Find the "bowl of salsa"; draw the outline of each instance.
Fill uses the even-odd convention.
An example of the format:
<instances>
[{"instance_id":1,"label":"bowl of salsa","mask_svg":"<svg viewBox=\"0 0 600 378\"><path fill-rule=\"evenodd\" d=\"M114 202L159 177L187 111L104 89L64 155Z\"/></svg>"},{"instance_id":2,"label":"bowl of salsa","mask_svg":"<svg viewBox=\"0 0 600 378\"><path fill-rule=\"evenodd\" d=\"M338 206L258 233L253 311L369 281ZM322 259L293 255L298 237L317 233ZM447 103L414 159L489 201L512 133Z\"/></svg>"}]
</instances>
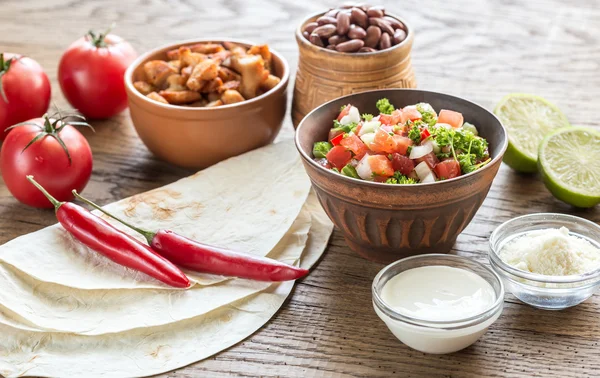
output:
<instances>
[{"instance_id":1,"label":"bowl of salsa","mask_svg":"<svg viewBox=\"0 0 600 378\"><path fill-rule=\"evenodd\" d=\"M442 93L410 89L387 89L360 93L342 97L322 105L307 115L300 124L296 133L296 145L303 159L303 163L321 203L331 219L342 232L350 248L369 259L386 263L412 255L449 252L459 235L472 219L488 193L507 146L507 134L500 121L488 110L470 101Z\"/></svg>"}]
</instances>

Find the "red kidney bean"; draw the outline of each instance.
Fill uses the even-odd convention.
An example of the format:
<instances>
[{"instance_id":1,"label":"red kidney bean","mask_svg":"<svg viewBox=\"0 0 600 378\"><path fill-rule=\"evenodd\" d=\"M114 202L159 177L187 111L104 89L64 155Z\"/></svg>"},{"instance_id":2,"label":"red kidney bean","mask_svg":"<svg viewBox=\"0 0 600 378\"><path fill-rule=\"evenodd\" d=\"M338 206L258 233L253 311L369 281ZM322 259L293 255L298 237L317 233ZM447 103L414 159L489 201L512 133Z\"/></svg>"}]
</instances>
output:
<instances>
[{"instance_id":1,"label":"red kidney bean","mask_svg":"<svg viewBox=\"0 0 600 378\"><path fill-rule=\"evenodd\" d=\"M366 37L366 32L362 27L352 24L351 26L350 24L350 29L347 34L350 39L362 39Z\"/></svg>"},{"instance_id":2,"label":"red kidney bean","mask_svg":"<svg viewBox=\"0 0 600 378\"><path fill-rule=\"evenodd\" d=\"M329 46L328 44L326 48L330 50L336 50L336 46L335 45L331 45L331 43Z\"/></svg>"},{"instance_id":3,"label":"red kidney bean","mask_svg":"<svg viewBox=\"0 0 600 378\"><path fill-rule=\"evenodd\" d=\"M379 48L382 50L390 48L392 44L391 43L390 35L387 33L383 33L380 38L379 43Z\"/></svg>"},{"instance_id":4,"label":"red kidney bean","mask_svg":"<svg viewBox=\"0 0 600 378\"><path fill-rule=\"evenodd\" d=\"M358 25L364 29L368 28L368 17L366 13L361 9L355 7L351 9L351 22Z\"/></svg>"},{"instance_id":5,"label":"red kidney bean","mask_svg":"<svg viewBox=\"0 0 600 378\"><path fill-rule=\"evenodd\" d=\"M388 16L384 16L383 19L389 23L394 29L396 29L400 28L405 29L405 27L402 22L392 17Z\"/></svg>"},{"instance_id":6,"label":"red kidney bean","mask_svg":"<svg viewBox=\"0 0 600 378\"><path fill-rule=\"evenodd\" d=\"M382 33L380 28L372 25L367 28L366 33L366 37L364 38L365 46L370 48L374 48L376 47L378 43Z\"/></svg>"},{"instance_id":7,"label":"red kidney bean","mask_svg":"<svg viewBox=\"0 0 600 378\"><path fill-rule=\"evenodd\" d=\"M333 17L324 16L317 18L317 24L320 26L328 24L332 24L336 25L337 23L337 19Z\"/></svg>"},{"instance_id":8,"label":"red kidney bean","mask_svg":"<svg viewBox=\"0 0 600 378\"><path fill-rule=\"evenodd\" d=\"M319 35L313 32L313 33L310 34L309 38L310 42L317 46L324 47L323 41Z\"/></svg>"},{"instance_id":9,"label":"red kidney bean","mask_svg":"<svg viewBox=\"0 0 600 378\"><path fill-rule=\"evenodd\" d=\"M310 33L306 32L308 31L303 31L302 34L306 39L309 39Z\"/></svg>"},{"instance_id":10,"label":"red kidney bean","mask_svg":"<svg viewBox=\"0 0 600 378\"><path fill-rule=\"evenodd\" d=\"M312 34L317 34L319 37L324 38L328 38L335 34L337 29L336 25L326 24L328 25L324 25L320 26L313 30Z\"/></svg>"},{"instance_id":11,"label":"red kidney bean","mask_svg":"<svg viewBox=\"0 0 600 378\"><path fill-rule=\"evenodd\" d=\"M361 48L360 48L358 52L366 53L367 52L375 52L379 51L374 48L368 47L363 47Z\"/></svg>"},{"instance_id":12,"label":"red kidney bean","mask_svg":"<svg viewBox=\"0 0 600 378\"><path fill-rule=\"evenodd\" d=\"M393 40L393 45L398 44L405 40L407 35L405 31L402 29L396 29L394 33Z\"/></svg>"},{"instance_id":13,"label":"red kidney bean","mask_svg":"<svg viewBox=\"0 0 600 378\"><path fill-rule=\"evenodd\" d=\"M332 9L330 10L324 14L324 16L329 17L336 17L339 11L339 9Z\"/></svg>"},{"instance_id":14,"label":"red kidney bean","mask_svg":"<svg viewBox=\"0 0 600 378\"><path fill-rule=\"evenodd\" d=\"M356 52L361 48L364 46L364 42L362 40L358 39L354 39L349 41L341 43L336 46L336 50L340 52Z\"/></svg>"},{"instance_id":15,"label":"red kidney bean","mask_svg":"<svg viewBox=\"0 0 600 378\"><path fill-rule=\"evenodd\" d=\"M350 15L347 15L349 14L343 12L339 12L336 17L337 21L337 33L340 35L344 35L348 33L350 25Z\"/></svg>"},{"instance_id":16,"label":"red kidney bean","mask_svg":"<svg viewBox=\"0 0 600 378\"><path fill-rule=\"evenodd\" d=\"M394 34L394 30L388 22L382 18L372 17L373 18L369 18L369 23L380 28L382 32L392 35Z\"/></svg>"},{"instance_id":17,"label":"red kidney bean","mask_svg":"<svg viewBox=\"0 0 600 378\"><path fill-rule=\"evenodd\" d=\"M357 3L359 4L355 4L354 7L358 8L364 11L364 12L368 11L366 10L371 7L371 5L367 3Z\"/></svg>"},{"instance_id":18,"label":"red kidney bean","mask_svg":"<svg viewBox=\"0 0 600 378\"><path fill-rule=\"evenodd\" d=\"M314 22L311 22L305 25L304 31L308 32L310 35L315 28L319 26L318 23Z\"/></svg>"},{"instance_id":19,"label":"red kidney bean","mask_svg":"<svg viewBox=\"0 0 600 378\"><path fill-rule=\"evenodd\" d=\"M335 45L334 46L340 43L342 43L348 41L348 39L346 36L334 35L328 39L328 43L331 45Z\"/></svg>"},{"instance_id":20,"label":"red kidney bean","mask_svg":"<svg viewBox=\"0 0 600 378\"><path fill-rule=\"evenodd\" d=\"M369 17L383 17L385 13L385 11L383 7L381 6L373 6L373 7L368 8L366 12Z\"/></svg>"}]
</instances>

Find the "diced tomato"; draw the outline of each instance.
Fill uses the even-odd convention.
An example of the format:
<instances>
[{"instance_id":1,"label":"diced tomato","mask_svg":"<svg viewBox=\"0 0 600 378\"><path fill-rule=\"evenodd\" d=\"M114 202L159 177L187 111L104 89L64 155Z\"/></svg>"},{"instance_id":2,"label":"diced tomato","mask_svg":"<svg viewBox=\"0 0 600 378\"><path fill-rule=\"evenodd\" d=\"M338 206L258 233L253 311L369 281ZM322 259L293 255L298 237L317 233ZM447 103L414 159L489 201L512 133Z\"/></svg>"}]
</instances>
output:
<instances>
[{"instance_id":1,"label":"diced tomato","mask_svg":"<svg viewBox=\"0 0 600 378\"><path fill-rule=\"evenodd\" d=\"M431 135L429 131L427 130L429 129L424 128L421 133L421 140L425 140L426 139Z\"/></svg>"},{"instance_id":2,"label":"diced tomato","mask_svg":"<svg viewBox=\"0 0 600 378\"><path fill-rule=\"evenodd\" d=\"M337 118L338 122L339 121L345 116L349 114L350 109L352 105L350 103L343 108Z\"/></svg>"},{"instance_id":3,"label":"diced tomato","mask_svg":"<svg viewBox=\"0 0 600 378\"><path fill-rule=\"evenodd\" d=\"M356 128L354 132L357 135L359 135L360 131L362 127L362 123L359 123Z\"/></svg>"},{"instance_id":4,"label":"diced tomato","mask_svg":"<svg viewBox=\"0 0 600 378\"><path fill-rule=\"evenodd\" d=\"M420 158L414 160L416 161L414 162L419 163L425 161L428 166L432 169L439 163L439 160L433 151L428 154Z\"/></svg>"},{"instance_id":5,"label":"diced tomato","mask_svg":"<svg viewBox=\"0 0 600 378\"><path fill-rule=\"evenodd\" d=\"M383 125L393 125L392 121L393 117L390 115L384 114L380 114L379 117L379 122Z\"/></svg>"},{"instance_id":6,"label":"diced tomato","mask_svg":"<svg viewBox=\"0 0 600 378\"><path fill-rule=\"evenodd\" d=\"M452 159L448 159L450 160L445 160L439 163L435 166L434 170L436 174L439 178L449 179L454 178L460 176L461 172L460 165L457 160Z\"/></svg>"},{"instance_id":7,"label":"diced tomato","mask_svg":"<svg viewBox=\"0 0 600 378\"><path fill-rule=\"evenodd\" d=\"M413 121L421 119L422 117L421 113L415 108L413 107L405 107L402 111L401 123L405 123L409 120Z\"/></svg>"},{"instance_id":8,"label":"diced tomato","mask_svg":"<svg viewBox=\"0 0 600 378\"><path fill-rule=\"evenodd\" d=\"M334 167L340 170L351 160L352 156L351 152L344 147L340 145L334 147L327 153L326 157L329 162Z\"/></svg>"},{"instance_id":9,"label":"diced tomato","mask_svg":"<svg viewBox=\"0 0 600 378\"><path fill-rule=\"evenodd\" d=\"M403 155L395 152L392 156L392 166L395 171L400 171L404 175L409 175L414 169L414 165L413 161L409 158Z\"/></svg>"},{"instance_id":10,"label":"diced tomato","mask_svg":"<svg viewBox=\"0 0 600 378\"><path fill-rule=\"evenodd\" d=\"M406 155L409 146L413 145L413 141L409 138L404 136L398 135L393 135L392 140L393 138L394 145L392 153L393 152L398 153L404 155Z\"/></svg>"},{"instance_id":11,"label":"diced tomato","mask_svg":"<svg viewBox=\"0 0 600 378\"><path fill-rule=\"evenodd\" d=\"M394 127L395 126L387 125L383 125L379 128L382 130L388 133L393 133Z\"/></svg>"},{"instance_id":12,"label":"diced tomato","mask_svg":"<svg viewBox=\"0 0 600 378\"><path fill-rule=\"evenodd\" d=\"M394 152L395 143L392 136L387 132L382 129L378 129L375 135L374 141L368 146L371 150L377 153L390 153Z\"/></svg>"},{"instance_id":13,"label":"diced tomato","mask_svg":"<svg viewBox=\"0 0 600 378\"><path fill-rule=\"evenodd\" d=\"M394 170L392 166L392 162L386 156L382 155L374 155L369 157L368 163L374 175L382 177L390 177L394 175Z\"/></svg>"},{"instance_id":14,"label":"diced tomato","mask_svg":"<svg viewBox=\"0 0 600 378\"><path fill-rule=\"evenodd\" d=\"M342 130L330 129L328 137L329 142L330 141L339 135L343 135L344 133L344 131Z\"/></svg>"},{"instance_id":15,"label":"diced tomato","mask_svg":"<svg viewBox=\"0 0 600 378\"><path fill-rule=\"evenodd\" d=\"M339 134L332 139L330 140L331 144L335 146L340 145L340 143L344 138L344 133L340 133L342 134Z\"/></svg>"},{"instance_id":16,"label":"diced tomato","mask_svg":"<svg viewBox=\"0 0 600 378\"><path fill-rule=\"evenodd\" d=\"M349 150L354 154L354 158L358 160L362 159L363 156L367 153L368 149L361 139L356 135L352 134L347 136L348 137L342 139L339 144Z\"/></svg>"},{"instance_id":17,"label":"diced tomato","mask_svg":"<svg viewBox=\"0 0 600 378\"><path fill-rule=\"evenodd\" d=\"M462 113L444 109L440 111L438 118L438 123L443 123L451 125L454 128L458 128L463 126L464 120Z\"/></svg>"}]
</instances>

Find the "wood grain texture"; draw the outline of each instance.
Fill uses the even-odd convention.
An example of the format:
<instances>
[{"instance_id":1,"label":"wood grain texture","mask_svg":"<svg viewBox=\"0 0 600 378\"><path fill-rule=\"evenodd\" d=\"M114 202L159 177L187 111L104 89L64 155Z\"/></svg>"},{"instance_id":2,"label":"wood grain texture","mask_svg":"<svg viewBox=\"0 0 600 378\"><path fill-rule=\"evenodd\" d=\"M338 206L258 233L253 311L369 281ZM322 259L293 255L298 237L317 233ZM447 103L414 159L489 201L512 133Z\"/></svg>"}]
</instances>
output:
<instances>
[{"instance_id":1,"label":"wood grain texture","mask_svg":"<svg viewBox=\"0 0 600 378\"><path fill-rule=\"evenodd\" d=\"M479 342L464 351L444 356L424 355L399 344L372 310L370 284L382 265L367 262L348 249L337 231L323 259L310 276L298 284L284 308L264 328L245 341L209 359L163 376L176 378L241 376L438 377L600 377L600 299L597 295L578 307L560 312L536 311L507 294L504 313ZM390 10L406 18L415 30L413 61L419 87L463 96L490 108L507 92L532 92L546 97L563 109L573 124L598 127L597 100L600 96L600 7L597 1L433 0L380 1ZM238 0L155 0L111 1L3 0L0 15L0 51L12 51L30 55L43 65L53 82L53 100L60 105L66 105L56 81L56 69L62 49L91 27L100 29L116 20L116 33L129 40L140 53L156 46L183 39L224 36L268 43L288 59L292 68L297 67L297 49L294 39L294 28L306 16L336 1ZM152 157L136 136L126 112L110 120L94 123L96 134L85 131L96 157L92 179L85 192L93 200L103 204L166 184L192 172L173 167ZM503 165L479 213L458 239L453 252L486 262L488 237L494 228L509 218L527 213L547 211L571 213L600 223L600 209L576 210L554 199L536 176L521 176ZM0 239L1 243L56 222L52 212L31 209L17 203L0 183ZM289 138L293 131L289 116L280 137Z\"/></svg>"}]
</instances>

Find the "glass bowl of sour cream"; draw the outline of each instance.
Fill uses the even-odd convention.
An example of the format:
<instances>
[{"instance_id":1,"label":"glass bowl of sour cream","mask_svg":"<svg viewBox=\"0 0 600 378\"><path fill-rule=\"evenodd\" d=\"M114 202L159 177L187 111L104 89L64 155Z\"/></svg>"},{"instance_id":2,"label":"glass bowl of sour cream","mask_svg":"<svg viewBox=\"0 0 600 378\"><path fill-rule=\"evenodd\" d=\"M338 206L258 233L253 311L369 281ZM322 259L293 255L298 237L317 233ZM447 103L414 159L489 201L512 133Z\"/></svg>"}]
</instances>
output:
<instances>
[{"instance_id":1,"label":"glass bowl of sour cream","mask_svg":"<svg viewBox=\"0 0 600 378\"><path fill-rule=\"evenodd\" d=\"M600 226L588 220L574 216L555 213L537 213L514 218L502 224L491 234L490 241L489 260L492 267L503 279L508 291L523 302L540 309L559 310L574 306L586 300L596 292L600 283Z\"/></svg>"},{"instance_id":2,"label":"glass bowl of sour cream","mask_svg":"<svg viewBox=\"0 0 600 378\"><path fill-rule=\"evenodd\" d=\"M465 348L477 341L498 318L503 310L504 288L501 278L490 268L478 262L462 256L439 254L427 254L407 258L394 262L380 271L373 281L372 290L374 310L377 314L400 341L412 348L426 353L439 354L451 353Z\"/></svg>"}]
</instances>

